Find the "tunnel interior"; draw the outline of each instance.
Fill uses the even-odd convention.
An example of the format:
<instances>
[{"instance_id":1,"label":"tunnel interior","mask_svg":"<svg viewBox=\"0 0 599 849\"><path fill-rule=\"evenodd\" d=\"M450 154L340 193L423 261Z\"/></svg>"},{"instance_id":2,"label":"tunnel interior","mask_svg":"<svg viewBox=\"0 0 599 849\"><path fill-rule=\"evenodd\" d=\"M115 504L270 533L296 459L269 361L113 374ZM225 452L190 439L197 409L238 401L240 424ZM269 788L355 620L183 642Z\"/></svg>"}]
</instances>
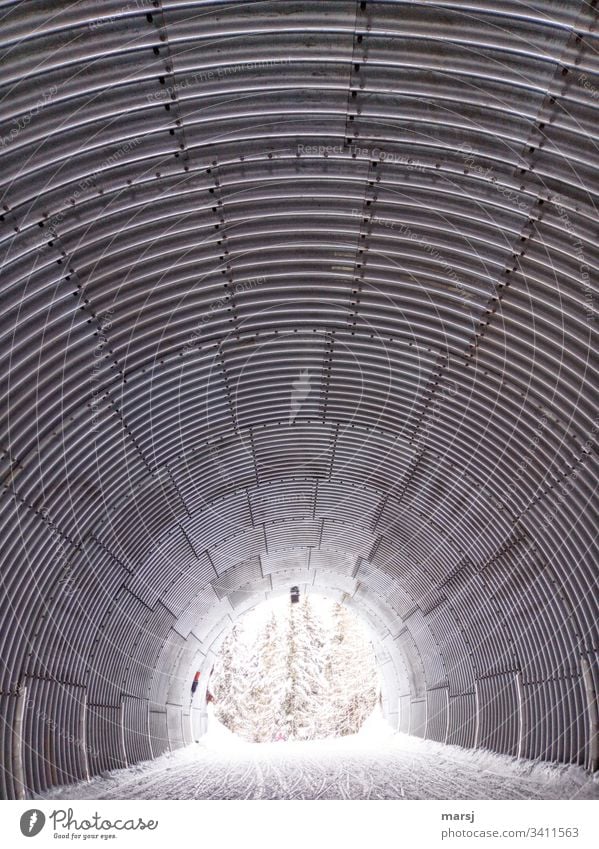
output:
<instances>
[{"instance_id":1,"label":"tunnel interior","mask_svg":"<svg viewBox=\"0 0 599 849\"><path fill-rule=\"evenodd\" d=\"M5 2L0 29L2 428L1 796L21 799L185 746L201 734L202 690L190 697L194 674L210 667L219 638L244 611L279 591L326 592L366 619L378 637L386 719L401 732L455 745L597 769L597 506L595 297L599 69L595 3L571 0L439 2L321 0L153 0L45 4Z\"/></svg>"}]
</instances>

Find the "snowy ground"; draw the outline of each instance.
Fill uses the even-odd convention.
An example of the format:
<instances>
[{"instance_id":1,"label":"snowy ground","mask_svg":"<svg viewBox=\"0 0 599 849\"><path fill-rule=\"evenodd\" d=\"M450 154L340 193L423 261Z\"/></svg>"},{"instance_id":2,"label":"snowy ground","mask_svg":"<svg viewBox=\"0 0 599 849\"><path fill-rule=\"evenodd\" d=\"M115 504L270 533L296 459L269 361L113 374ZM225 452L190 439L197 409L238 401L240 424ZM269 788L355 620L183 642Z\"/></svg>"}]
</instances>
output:
<instances>
[{"instance_id":1,"label":"snowy ground","mask_svg":"<svg viewBox=\"0 0 599 849\"><path fill-rule=\"evenodd\" d=\"M391 732L380 717L373 716L365 725L362 732L354 737L301 743L248 744L240 740L212 719L209 733L198 744L140 765L110 773L105 777L49 792L44 797L50 799L581 799L599 798L599 782L577 767L558 767L442 745Z\"/></svg>"}]
</instances>

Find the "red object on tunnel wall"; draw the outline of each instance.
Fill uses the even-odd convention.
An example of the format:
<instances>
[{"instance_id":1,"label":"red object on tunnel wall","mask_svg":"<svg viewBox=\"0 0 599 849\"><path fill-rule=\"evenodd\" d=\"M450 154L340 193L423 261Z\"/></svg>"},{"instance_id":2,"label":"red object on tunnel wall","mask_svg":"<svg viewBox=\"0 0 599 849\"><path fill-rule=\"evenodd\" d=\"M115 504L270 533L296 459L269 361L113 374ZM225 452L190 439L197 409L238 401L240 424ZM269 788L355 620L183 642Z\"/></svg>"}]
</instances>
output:
<instances>
[{"instance_id":1,"label":"red object on tunnel wall","mask_svg":"<svg viewBox=\"0 0 599 849\"><path fill-rule=\"evenodd\" d=\"M191 687L191 691L192 695L194 694L197 688L199 681L201 673L200 671L196 671Z\"/></svg>"}]
</instances>

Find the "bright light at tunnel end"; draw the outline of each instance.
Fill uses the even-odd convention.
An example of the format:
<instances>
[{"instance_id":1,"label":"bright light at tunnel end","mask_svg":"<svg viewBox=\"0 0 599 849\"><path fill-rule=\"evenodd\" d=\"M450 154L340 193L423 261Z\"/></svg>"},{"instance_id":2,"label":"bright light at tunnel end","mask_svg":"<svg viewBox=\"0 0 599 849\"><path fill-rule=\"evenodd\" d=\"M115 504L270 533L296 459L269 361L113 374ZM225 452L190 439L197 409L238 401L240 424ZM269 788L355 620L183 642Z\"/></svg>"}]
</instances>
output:
<instances>
[{"instance_id":1,"label":"bright light at tunnel end","mask_svg":"<svg viewBox=\"0 0 599 849\"><path fill-rule=\"evenodd\" d=\"M277 743L328 739L358 734L368 719L371 729L382 709L381 683L371 633L355 615L338 603L316 594L300 596L299 588L293 585L289 594L261 604L240 618L224 637L206 683L208 731L205 742L221 742L231 746L236 742Z\"/></svg>"}]
</instances>

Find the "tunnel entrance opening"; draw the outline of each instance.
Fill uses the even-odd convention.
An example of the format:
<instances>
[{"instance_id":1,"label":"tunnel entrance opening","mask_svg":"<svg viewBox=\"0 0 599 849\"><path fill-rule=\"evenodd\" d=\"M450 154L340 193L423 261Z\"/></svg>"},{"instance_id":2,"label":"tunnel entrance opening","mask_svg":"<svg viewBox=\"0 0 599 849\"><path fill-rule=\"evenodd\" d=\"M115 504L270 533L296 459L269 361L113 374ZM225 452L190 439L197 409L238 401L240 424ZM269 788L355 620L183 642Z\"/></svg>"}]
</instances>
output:
<instances>
[{"instance_id":1,"label":"tunnel entrance opening","mask_svg":"<svg viewBox=\"0 0 599 849\"><path fill-rule=\"evenodd\" d=\"M381 690L375 653L367 628L352 612L342 605L320 596L309 595L294 603L289 597L275 599L261 604L238 621L226 637L221 646L208 687L209 712L212 725L219 723L243 741L257 743L314 740L348 736L358 733L380 702Z\"/></svg>"}]
</instances>

